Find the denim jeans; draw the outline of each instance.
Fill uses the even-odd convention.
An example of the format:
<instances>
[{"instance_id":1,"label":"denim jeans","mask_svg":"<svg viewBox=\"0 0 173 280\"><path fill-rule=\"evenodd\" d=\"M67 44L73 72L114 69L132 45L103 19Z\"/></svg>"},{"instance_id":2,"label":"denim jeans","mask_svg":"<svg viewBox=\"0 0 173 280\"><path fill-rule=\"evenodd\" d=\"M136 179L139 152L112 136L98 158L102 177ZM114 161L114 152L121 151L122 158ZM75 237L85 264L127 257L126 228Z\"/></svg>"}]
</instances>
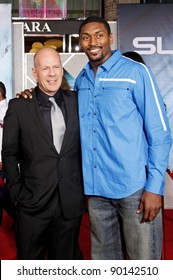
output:
<instances>
[{"instance_id":1,"label":"denim jeans","mask_svg":"<svg viewBox=\"0 0 173 280\"><path fill-rule=\"evenodd\" d=\"M94 196L89 197L88 203L91 229L91 257L95 260L119 260L124 259L123 244L125 244L125 249L129 259L134 260L157 260L161 259L162 243L162 214L161 210L153 221L144 223L140 223L143 214L136 214L143 191L143 189L141 189L134 194L128 197L121 199L112 199Z\"/></svg>"}]
</instances>

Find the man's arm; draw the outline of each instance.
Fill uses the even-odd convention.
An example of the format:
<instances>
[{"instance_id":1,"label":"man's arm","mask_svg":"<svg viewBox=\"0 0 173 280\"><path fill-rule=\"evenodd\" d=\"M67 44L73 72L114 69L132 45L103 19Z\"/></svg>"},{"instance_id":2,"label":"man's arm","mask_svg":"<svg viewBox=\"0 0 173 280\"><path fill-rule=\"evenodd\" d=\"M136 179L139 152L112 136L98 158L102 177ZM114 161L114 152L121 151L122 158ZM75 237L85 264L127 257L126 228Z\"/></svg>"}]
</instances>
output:
<instances>
[{"instance_id":1,"label":"man's arm","mask_svg":"<svg viewBox=\"0 0 173 280\"><path fill-rule=\"evenodd\" d=\"M148 145L148 160L147 164L148 176L145 187L145 191L141 199L139 207L137 213L141 213L143 210L143 216L141 222L152 221L156 216L159 212L162 206L162 202L164 193L164 182L165 174L168 163L170 149L172 141L169 124L164 105L163 100L160 94L155 78L152 73L150 69L143 65L144 71L140 73L142 79L138 78L137 89L135 93L135 99L140 113L143 119L144 129L145 134Z\"/></svg>"},{"instance_id":2,"label":"man's arm","mask_svg":"<svg viewBox=\"0 0 173 280\"><path fill-rule=\"evenodd\" d=\"M21 148L19 144L20 130L16 112L15 107L14 100L10 100L9 103L9 107L7 111L6 115L4 119L3 135L2 146L2 161L3 169L6 179L6 186L10 195L13 204L15 204L17 194L20 188L21 184L21 179L19 170L20 148Z\"/></svg>"},{"instance_id":3,"label":"man's arm","mask_svg":"<svg viewBox=\"0 0 173 280\"><path fill-rule=\"evenodd\" d=\"M140 74L136 77L137 81L134 94L138 110L143 120L144 133L146 138L147 151L148 155L147 160L147 171L148 171L146 184L145 191L161 195L165 194L164 193L164 183L165 172L167 168L169 156L170 148L172 143L172 139L169 124L168 118L166 113L162 97L159 91L155 78L152 73L151 70L146 67L141 65Z\"/></svg>"}]
</instances>

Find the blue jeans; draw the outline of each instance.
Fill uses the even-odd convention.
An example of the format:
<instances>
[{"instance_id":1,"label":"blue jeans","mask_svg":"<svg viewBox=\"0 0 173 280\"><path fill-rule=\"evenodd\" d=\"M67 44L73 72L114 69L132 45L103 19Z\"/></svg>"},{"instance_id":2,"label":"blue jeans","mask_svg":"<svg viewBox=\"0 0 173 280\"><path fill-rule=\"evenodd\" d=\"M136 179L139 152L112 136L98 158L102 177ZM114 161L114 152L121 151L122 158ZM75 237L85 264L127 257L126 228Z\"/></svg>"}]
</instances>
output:
<instances>
[{"instance_id":1,"label":"blue jeans","mask_svg":"<svg viewBox=\"0 0 173 280\"><path fill-rule=\"evenodd\" d=\"M141 189L134 194L126 198L120 199L112 199L94 196L89 197L88 203L91 229L91 256L93 260L120 260L124 259L123 244L125 244L125 250L130 260L161 260L162 242L162 214L161 210L153 221L144 223L140 223L143 214L136 214L143 191L143 189Z\"/></svg>"}]
</instances>

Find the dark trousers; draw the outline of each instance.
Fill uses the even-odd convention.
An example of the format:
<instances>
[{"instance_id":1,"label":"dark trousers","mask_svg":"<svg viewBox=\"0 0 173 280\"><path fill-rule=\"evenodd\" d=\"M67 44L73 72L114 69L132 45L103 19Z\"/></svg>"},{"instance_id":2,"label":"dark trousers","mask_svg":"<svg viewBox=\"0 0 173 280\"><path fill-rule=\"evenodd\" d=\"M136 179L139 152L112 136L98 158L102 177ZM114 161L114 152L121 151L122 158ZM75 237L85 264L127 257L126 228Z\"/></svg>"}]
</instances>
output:
<instances>
[{"instance_id":1,"label":"dark trousers","mask_svg":"<svg viewBox=\"0 0 173 280\"><path fill-rule=\"evenodd\" d=\"M78 242L80 227L82 216L72 219L68 220L64 217L62 213L58 213L54 215L48 215L46 216L42 214L31 216L27 214L22 211L17 207L16 214L16 235L17 255L17 259L30 260L46 259L53 260L72 260L78 258L79 251Z\"/></svg>"}]
</instances>

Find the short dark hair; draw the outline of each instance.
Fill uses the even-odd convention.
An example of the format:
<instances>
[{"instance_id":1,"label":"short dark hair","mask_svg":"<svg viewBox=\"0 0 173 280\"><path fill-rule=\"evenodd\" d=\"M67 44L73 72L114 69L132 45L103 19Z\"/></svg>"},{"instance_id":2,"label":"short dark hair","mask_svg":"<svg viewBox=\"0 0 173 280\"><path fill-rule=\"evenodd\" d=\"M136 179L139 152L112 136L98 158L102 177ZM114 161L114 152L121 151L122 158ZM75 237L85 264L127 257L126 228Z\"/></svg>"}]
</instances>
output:
<instances>
[{"instance_id":1,"label":"short dark hair","mask_svg":"<svg viewBox=\"0 0 173 280\"><path fill-rule=\"evenodd\" d=\"M144 60L140 54L134 51L128 51L130 52L125 52L121 54L125 56L129 58L130 58L135 61L145 64Z\"/></svg>"},{"instance_id":2,"label":"short dark hair","mask_svg":"<svg viewBox=\"0 0 173 280\"><path fill-rule=\"evenodd\" d=\"M4 83L0 81L0 91L4 99L6 98L6 88L4 84L2 84Z\"/></svg>"},{"instance_id":3,"label":"short dark hair","mask_svg":"<svg viewBox=\"0 0 173 280\"><path fill-rule=\"evenodd\" d=\"M108 33L109 36L111 33L110 25L109 24L104 18L96 16L89 16L91 17L87 17L82 23L79 28L79 35L80 35L82 27L87 24L90 23L96 22L97 23L102 23L105 27Z\"/></svg>"}]
</instances>

